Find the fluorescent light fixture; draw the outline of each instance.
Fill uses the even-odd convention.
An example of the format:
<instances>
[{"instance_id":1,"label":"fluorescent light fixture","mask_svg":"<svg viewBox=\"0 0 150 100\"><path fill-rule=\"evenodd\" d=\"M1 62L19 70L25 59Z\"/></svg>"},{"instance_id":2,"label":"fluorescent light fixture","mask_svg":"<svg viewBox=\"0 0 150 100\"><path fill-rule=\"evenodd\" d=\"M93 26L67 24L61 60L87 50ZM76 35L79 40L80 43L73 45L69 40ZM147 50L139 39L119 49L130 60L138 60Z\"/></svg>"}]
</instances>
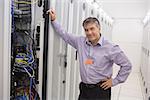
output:
<instances>
[{"instance_id":1,"label":"fluorescent light fixture","mask_svg":"<svg viewBox=\"0 0 150 100\"><path fill-rule=\"evenodd\" d=\"M92 0L86 0L87 3L92 3L94 1Z\"/></svg>"}]
</instances>

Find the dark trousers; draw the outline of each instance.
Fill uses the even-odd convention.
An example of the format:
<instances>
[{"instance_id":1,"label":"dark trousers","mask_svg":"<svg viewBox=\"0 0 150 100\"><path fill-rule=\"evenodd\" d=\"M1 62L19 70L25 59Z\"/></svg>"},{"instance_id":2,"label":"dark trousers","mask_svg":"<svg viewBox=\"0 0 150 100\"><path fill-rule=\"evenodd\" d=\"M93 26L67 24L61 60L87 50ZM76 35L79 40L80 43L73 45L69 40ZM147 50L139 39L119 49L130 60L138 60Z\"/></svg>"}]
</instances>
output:
<instances>
[{"instance_id":1,"label":"dark trousers","mask_svg":"<svg viewBox=\"0 0 150 100\"><path fill-rule=\"evenodd\" d=\"M90 85L84 84L82 81L79 86L80 92L80 94L78 100L111 100L111 88L110 88L106 90L105 90L99 86L97 85Z\"/></svg>"}]
</instances>

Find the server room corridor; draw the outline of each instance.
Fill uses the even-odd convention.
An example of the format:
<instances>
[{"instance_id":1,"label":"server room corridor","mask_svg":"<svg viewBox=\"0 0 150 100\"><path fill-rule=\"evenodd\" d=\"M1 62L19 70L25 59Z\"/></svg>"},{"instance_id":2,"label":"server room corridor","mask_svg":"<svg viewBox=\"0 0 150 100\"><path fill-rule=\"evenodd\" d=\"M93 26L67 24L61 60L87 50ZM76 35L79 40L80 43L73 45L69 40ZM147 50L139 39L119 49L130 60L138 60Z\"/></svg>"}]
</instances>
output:
<instances>
[{"instance_id":1,"label":"server room corridor","mask_svg":"<svg viewBox=\"0 0 150 100\"><path fill-rule=\"evenodd\" d=\"M126 82L113 88L112 89L112 96L111 100L148 100L144 98L144 91L142 89L143 85L140 73L138 72L134 72L132 73L131 74L129 78L128 78ZM115 71L119 70L117 68L116 67Z\"/></svg>"},{"instance_id":2,"label":"server room corridor","mask_svg":"<svg viewBox=\"0 0 150 100\"><path fill-rule=\"evenodd\" d=\"M0 79L0 100L150 100L150 21L150 0L0 0Z\"/></svg>"}]
</instances>

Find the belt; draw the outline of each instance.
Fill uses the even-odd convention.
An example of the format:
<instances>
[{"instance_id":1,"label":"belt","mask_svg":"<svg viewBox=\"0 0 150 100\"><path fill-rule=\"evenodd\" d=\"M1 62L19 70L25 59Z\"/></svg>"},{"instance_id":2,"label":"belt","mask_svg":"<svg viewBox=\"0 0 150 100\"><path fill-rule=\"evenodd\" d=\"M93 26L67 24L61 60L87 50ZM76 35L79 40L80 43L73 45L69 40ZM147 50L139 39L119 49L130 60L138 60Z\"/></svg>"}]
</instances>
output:
<instances>
[{"instance_id":1,"label":"belt","mask_svg":"<svg viewBox=\"0 0 150 100\"><path fill-rule=\"evenodd\" d=\"M81 86L82 85L88 88L93 88L97 87L103 83L105 81L101 81L96 84L89 84L81 82Z\"/></svg>"}]
</instances>

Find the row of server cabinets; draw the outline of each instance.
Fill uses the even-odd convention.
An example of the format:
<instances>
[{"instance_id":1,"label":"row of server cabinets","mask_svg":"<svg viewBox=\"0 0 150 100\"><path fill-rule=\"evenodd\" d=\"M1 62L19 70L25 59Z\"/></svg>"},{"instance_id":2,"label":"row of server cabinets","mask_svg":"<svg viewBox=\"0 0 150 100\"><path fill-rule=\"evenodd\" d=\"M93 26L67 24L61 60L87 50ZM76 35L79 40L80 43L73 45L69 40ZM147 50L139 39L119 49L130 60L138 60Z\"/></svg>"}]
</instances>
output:
<instances>
[{"instance_id":1,"label":"row of server cabinets","mask_svg":"<svg viewBox=\"0 0 150 100\"><path fill-rule=\"evenodd\" d=\"M79 88L78 86L80 82L79 64L77 51L63 41L55 32L49 20L49 16L46 11L50 8L55 9L57 16L57 20L66 31L71 34L80 35L84 35L84 31L82 27L82 23L85 18L92 16L98 18L101 23L102 29L101 33L109 39L111 40L112 23L112 19L106 15L106 13L100 8L95 8L94 4L90 3L85 0L24 0L4 0L4 10L3 14L4 20L4 30L3 34L4 38L4 49L3 54L7 54L3 58L3 95L2 100L77 100L79 93Z\"/></svg>"},{"instance_id":2,"label":"row of server cabinets","mask_svg":"<svg viewBox=\"0 0 150 100\"><path fill-rule=\"evenodd\" d=\"M150 100L150 77L149 79L150 71L150 14L149 14L150 12L149 12L146 17L145 17L143 21L144 25L143 34L142 49L141 60L141 65L140 69L142 78L143 85L143 89L145 100Z\"/></svg>"}]
</instances>

